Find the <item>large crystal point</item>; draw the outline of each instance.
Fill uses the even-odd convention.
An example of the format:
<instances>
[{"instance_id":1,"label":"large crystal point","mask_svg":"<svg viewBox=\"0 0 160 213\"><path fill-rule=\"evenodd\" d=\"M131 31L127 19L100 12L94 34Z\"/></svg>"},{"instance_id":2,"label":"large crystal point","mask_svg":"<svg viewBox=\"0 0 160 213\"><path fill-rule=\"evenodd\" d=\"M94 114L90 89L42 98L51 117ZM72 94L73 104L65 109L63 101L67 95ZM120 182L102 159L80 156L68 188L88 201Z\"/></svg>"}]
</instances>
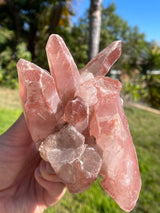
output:
<instances>
[{"instance_id":1,"label":"large crystal point","mask_svg":"<svg viewBox=\"0 0 160 213\"><path fill-rule=\"evenodd\" d=\"M70 53L63 40L60 36L54 34L49 37L46 48L47 56L49 64L51 75L53 76L55 80L58 93L64 105L68 102L68 100L72 99L76 90L79 86L80 82L80 75L76 65Z\"/></svg>"},{"instance_id":2,"label":"large crystal point","mask_svg":"<svg viewBox=\"0 0 160 213\"><path fill-rule=\"evenodd\" d=\"M61 106L61 101L56 90L54 80L48 72L39 67L32 63L22 59L20 59L17 65L19 80L19 86L20 88L19 93L22 105L26 118L27 122L32 138L36 142L40 142L48 136L52 131L57 124L57 120L61 117L62 113Z\"/></svg>"},{"instance_id":3,"label":"large crystal point","mask_svg":"<svg viewBox=\"0 0 160 213\"><path fill-rule=\"evenodd\" d=\"M128 124L123 110L121 97L120 99L119 94L121 89L121 85L119 81L108 78L98 77L96 80L97 96L98 100L94 107L94 112L90 124L90 134L96 138L97 143L103 150L103 162L102 166L101 173L104 178L102 182L103 187L116 201L120 206L123 210L130 211L134 207L138 198L141 185L141 181L137 159L135 150L129 130Z\"/></svg>"}]
</instances>

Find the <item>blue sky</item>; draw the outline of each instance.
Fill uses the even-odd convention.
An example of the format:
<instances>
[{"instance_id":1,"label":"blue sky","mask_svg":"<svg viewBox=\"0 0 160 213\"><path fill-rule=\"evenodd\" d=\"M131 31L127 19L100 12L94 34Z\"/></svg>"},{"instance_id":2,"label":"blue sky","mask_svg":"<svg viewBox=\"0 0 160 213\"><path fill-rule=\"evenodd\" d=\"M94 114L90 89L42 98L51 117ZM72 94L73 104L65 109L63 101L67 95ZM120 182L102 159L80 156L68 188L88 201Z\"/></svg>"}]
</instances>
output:
<instances>
[{"instance_id":1,"label":"blue sky","mask_svg":"<svg viewBox=\"0 0 160 213\"><path fill-rule=\"evenodd\" d=\"M141 33L145 33L147 41L151 41L155 40L159 42L160 45L160 0L112 0L103 0L103 5L106 7L111 3L114 1L116 5L117 8L116 13L121 17L128 22L129 25L133 27L137 25L138 26ZM77 14L77 18L84 15L84 13L89 6L90 4L90 0L75 0L74 6L76 14Z\"/></svg>"}]
</instances>

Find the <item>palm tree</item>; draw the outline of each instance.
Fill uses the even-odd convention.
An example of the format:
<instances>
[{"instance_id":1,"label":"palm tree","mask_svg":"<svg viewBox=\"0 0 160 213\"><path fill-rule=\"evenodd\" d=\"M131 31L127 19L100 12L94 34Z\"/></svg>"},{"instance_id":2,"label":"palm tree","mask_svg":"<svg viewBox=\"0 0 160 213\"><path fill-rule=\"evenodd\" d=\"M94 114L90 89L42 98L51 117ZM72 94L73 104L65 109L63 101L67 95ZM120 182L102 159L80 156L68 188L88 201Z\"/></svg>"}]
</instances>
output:
<instances>
[{"instance_id":1,"label":"palm tree","mask_svg":"<svg viewBox=\"0 0 160 213\"><path fill-rule=\"evenodd\" d=\"M90 0L90 19L89 36L89 60L91 59L98 53L99 49L100 32L101 24L101 14L102 0Z\"/></svg>"}]
</instances>

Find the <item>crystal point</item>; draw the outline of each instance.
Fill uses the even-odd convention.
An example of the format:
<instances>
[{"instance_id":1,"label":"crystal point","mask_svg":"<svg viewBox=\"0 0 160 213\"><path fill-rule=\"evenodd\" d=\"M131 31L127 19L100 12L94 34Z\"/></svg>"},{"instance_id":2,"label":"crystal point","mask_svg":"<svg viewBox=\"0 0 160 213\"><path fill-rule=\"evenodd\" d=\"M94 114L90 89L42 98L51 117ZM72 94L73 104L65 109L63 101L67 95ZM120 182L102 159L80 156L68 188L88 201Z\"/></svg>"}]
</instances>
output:
<instances>
[{"instance_id":1,"label":"crystal point","mask_svg":"<svg viewBox=\"0 0 160 213\"><path fill-rule=\"evenodd\" d=\"M19 86L20 88L19 93L22 105L26 118L29 129L33 140L37 142L41 141L48 136L49 133L51 133L56 124L56 122L62 114L61 105L61 101L56 90L55 85L54 79L50 76L48 72L39 67L32 63L22 59L20 59L17 65L19 80Z\"/></svg>"},{"instance_id":2,"label":"crystal point","mask_svg":"<svg viewBox=\"0 0 160 213\"><path fill-rule=\"evenodd\" d=\"M127 210L131 210L135 205L138 198L141 186L141 181L138 164L137 158L135 150L129 130L128 124L123 109L122 103L119 94L121 88L121 84L116 80L105 78L97 77L97 89L98 93L97 96L98 100L94 107L94 112L90 124L90 134L94 136L98 145L103 149L103 160L101 172L100 172L103 177L102 186L116 201L120 205L122 209Z\"/></svg>"},{"instance_id":3,"label":"crystal point","mask_svg":"<svg viewBox=\"0 0 160 213\"><path fill-rule=\"evenodd\" d=\"M105 76L108 72L112 65L117 61L121 54L121 41L119 40L113 42L103 50L94 57L84 68L80 70L81 73L85 72L89 72L93 74L95 76Z\"/></svg>"},{"instance_id":4,"label":"crystal point","mask_svg":"<svg viewBox=\"0 0 160 213\"><path fill-rule=\"evenodd\" d=\"M54 34L49 37L46 47L47 56L49 64L51 75L53 76L55 80L58 93L64 105L68 102L68 100L72 99L76 90L79 86L80 82L80 75L76 65L68 49L63 40L60 36Z\"/></svg>"}]
</instances>

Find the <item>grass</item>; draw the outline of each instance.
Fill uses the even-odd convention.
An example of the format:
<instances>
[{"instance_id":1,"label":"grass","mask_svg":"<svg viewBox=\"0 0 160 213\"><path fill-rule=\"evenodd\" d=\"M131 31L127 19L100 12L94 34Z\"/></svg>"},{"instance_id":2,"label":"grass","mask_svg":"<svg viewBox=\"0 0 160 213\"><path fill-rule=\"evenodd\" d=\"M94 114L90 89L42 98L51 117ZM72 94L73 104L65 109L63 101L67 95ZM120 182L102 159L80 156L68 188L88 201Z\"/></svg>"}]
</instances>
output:
<instances>
[{"instance_id":1,"label":"grass","mask_svg":"<svg viewBox=\"0 0 160 213\"><path fill-rule=\"evenodd\" d=\"M125 110L130 127L131 132L136 149L139 161L140 170L142 178L142 187L139 199L133 213L156 213L160 212L160 171L159 167L160 163L159 151L160 137L160 133L159 129L160 125L160 116L153 113L142 110L137 109L130 107L124 109ZM92 186L89 190L83 193L79 194L71 194L67 192L60 202L53 207L48 208L44 213L121 213L123 212L114 201L105 193L100 184L101 178L99 178ZM1 96L0 111L0 131L1 133L7 129L17 118L20 115L21 111L19 103L15 103L14 106L10 103L6 108L2 107L4 101ZM18 97L18 91L12 93L12 97ZM8 89L7 93L10 91ZM6 97L4 94L4 98Z\"/></svg>"},{"instance_id":2,"label":"grass","mask_svg":"<svg viewBox=\"0 0 160 213\"><path fill-rule=\"evenodd\" d=\"M10 126L14 123L14 122L19 116L22 112L22 111L19 99L18 90L13 90L6 88L1 87L0 90L0 134L1 134Z\"/></svg>"},{"instance_id":3,"label":"grass","mask_svg":"<svg viewBox=\"0 0 160 213\"><path fill-rule=\"evenodd\" d=\"M0 109L0 134L1 134L5 131L12 125L22 112L23 111L19 109L15 110L4 109Z\"/></svg>"},{"instance_id":4,"label":"grass","mask_svg":"<svg viewBox=\"0 0 160 213\"><path fill-rule=\"evenodd\" d=\"M1 87L0 90L0 109L7 109L12 110L19 109L21 108L19 99L18 90L13 90L6 88Z\"/></svg>"},{"instance_id":5,"label":"grass","mask_svg":"<svg viewBox=\"0 0 160 213\"><path fill-rule=\"evenodd\" d=\"M142 188L136 210L132 212L139 212L137 213L146 212L153 213L160 212L160 171L159 167L160 163L159 153L160 141L160 133L159 129L160 125L160 116L152 113L132 108L125 109L128 120L130 127L131 132L133 139L137 152L142 179Z\"/></svg>"}]
</instances>

